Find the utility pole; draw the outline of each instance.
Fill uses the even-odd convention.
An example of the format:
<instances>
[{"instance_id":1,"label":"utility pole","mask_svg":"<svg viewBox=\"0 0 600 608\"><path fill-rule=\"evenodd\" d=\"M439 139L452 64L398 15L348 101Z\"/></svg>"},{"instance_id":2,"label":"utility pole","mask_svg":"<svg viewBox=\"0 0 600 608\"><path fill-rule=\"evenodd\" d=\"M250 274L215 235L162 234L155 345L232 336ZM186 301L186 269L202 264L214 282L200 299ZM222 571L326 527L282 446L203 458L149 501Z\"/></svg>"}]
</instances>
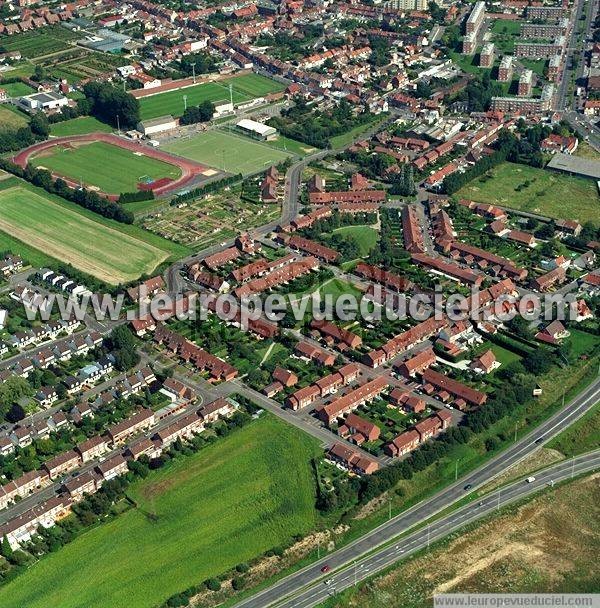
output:
<instances>
[{"instance_id":1,"label":"utility pole","mask_svg":"<svg viewBox=\"0 0 600 608\"><path fill-rule=\"evenodd\" d=\"M119 114L116 115L117 122L118 134L121 135L120 128L120 121Z\"/></svg>"},{"instance_id":2,"label":"utility pole","mask_svg":"<svg viewBox=\"0 0 600 608\"><path fill-rule=\"evenodd\" d=\"M230 102L233 109L233 97L232 90L232 86L230 83L229 87L230 97Z\"/></svg>"},{"instance_id":3,"label":"utility pole","mask_svg":"<svg viewBox=\"0 0 600 608\"><path fill-rule=\"evenodd\" d=\"M183 96L184 106L184 111L188 110L187 109L187 95L184 94Z\"/></svg>"},{"instance_id":4,"label":"utility pole","mask_svg":"<svg viewBox=\"0 0 600 608\"><path fill-rule=\"evenodd\" d=\"M500 490L498 490L497 499L497 511L501 510L500 509Z\"/></svg>"},{"instance_id":5,"label":"utility pole","mask_svg":"<svg viewBox=\"0 0 600 608\"><path fill-rule=\"evenodd\" d=\"M455 462L455 481L457 481L458 477L458 458Z\"/></svg>"},{"instance_id":6,"label":"utility pole","mask_svg":"<svg viewBox=\"0 0 600 608\"><path fill-rule=\"evenodd\" d=\"M317 548L318 560L320 559L320 540L318 540L317 544Z\"/></svg>"},{"instance_id":7,"label":"utility pole","mask_svg":"<svg viewBox=\"0 0 600 608\"><path fill-rule=\"evenodd\" d=\"M388 519L391 520L392 518L392 512L391 503L391 499L388 498L388 508L389 506L388 513Z\"/></svg>"},{"instance_id":8,"label":"utility pole","mask_svg":"<svg viewBox=\"0 0 600 608\"><path fill-rule=\"evenodd\" d=\"M515 423L514 434L514 442L518 441L517 440L517 423Z\"/></svg>"},{"instance_id":9,"label":"utility pole","mask_svg":"<svg viewBox=\"0 0 600 608\"><path fill-rule=\"evenodd\" d=\"M192 65L193 77L193 83L196 84L196 79L195 70L196 62L195 62L190 65Z\"/></svg>"},{"instance_id":10,"label":"utility pole","mask_svg":"<svg viewBox=\"0 0 600 608\"><path fill-rule=\"evenodd\" d=\"M574 455L572 459L571 474L571 479L574 478L574 473L575 461L575 457Z\"/></svg>"},{"instance_id":11,"label":"utility pole","mask_svg":"<svg viewBox=\"0 0 600 608\"><path fill-rule=\"evenodd\" d=\"M430 546L430 525L431 524L427 523L427 547L429 550Z\"/></svg>"},{"instance_id":12,"label":"utility pole","mask_svg":"<svg viewBox=\"0 0 600 608\"><path fill-rule=\"evenodd\" d=\"M357 564L355 559L354 564L354 585L356 588L357 584Z\"/></svg>"}]
</instances>

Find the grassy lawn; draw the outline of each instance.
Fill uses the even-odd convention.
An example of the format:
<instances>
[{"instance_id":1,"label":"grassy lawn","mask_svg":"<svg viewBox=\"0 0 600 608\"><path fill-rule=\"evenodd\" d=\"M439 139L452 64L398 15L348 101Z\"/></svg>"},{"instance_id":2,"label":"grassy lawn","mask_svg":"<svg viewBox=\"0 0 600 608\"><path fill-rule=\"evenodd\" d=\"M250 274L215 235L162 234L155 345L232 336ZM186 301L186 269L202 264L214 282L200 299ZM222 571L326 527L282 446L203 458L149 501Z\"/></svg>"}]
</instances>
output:
<instances>
[{"instance_id":1,"label":"grassy lawn","mask_svg":"<svg viewBox=\"0 0 600 608\"><path fill-rule=\"evenodd\" d=\"M208 100L214 102L228 102L230 98L229 85L232 85L233 100L234 104L240 103L257 97L261 97L268 93L283 90L284 86L277 82L265 77L255 74L248 74L214 82L204 83L178 90L161 93L140 99L140 108L142 120L154 118L165 115L181 116L184 111L184 104L183 95L187 95L187 106L197 105L203 101Z\"/></svg>"},{"instance_id":2,"label":"grassy lawn","mask_svg":"<svg viewBox=\"0 0 600 608\"><path fill-rule=\"evenodd\" d=\"M573 456L600 448L600 403L597 404L580 419L549 442L545 447L557 450L568 457Z\"/></svg>"},{"instance_id":3,"label":"grassy lawn","mask_svg":"<svg viewBox=\"0 0 600 608\"><path fill-rule=\"evenodd\" d=\"M51 135L58 137L77 135L98 132L104 132L108 133L113 131L113 128L109 125L100 121L93 117L89 116L85 116L57 123L51 124Z\"/></svg>"},{"instance_id":4,"label":"grassy lawn","mask_svg":"<svg viewBox=\"0 0 600 608\"><path fill-rule=\"evenodd\" d=\"M122 192L134 192L138 190L137 184L145 178L159 179L163 177L178 178L181 174L179 167L142 155L138 155L131 151L103 142L94 142L74 148L59 146L52 149L48 155L44 152L30 161L35 167L43 167L79 182L93 186L109 194L118 194Z\"/></svg>"},{"instance_id":5,"label":"grassy lawn","mask_svg":"<svg viewBox=\"0 0 600 608\"><path fill-rule=\"evenodd\" d=\"M551 217L577 219L582 222L591 220L598 223L598 205L600 201L594 180L560 174L546 170L507 162L496 167L485 175L472 181L457 193L456 197L470 199L480 202L500 205L520 210L546 215Z\"/></svg>"},{"instance_id":6,"label":"grassy lawn","mask_svg":"<svg viewBox=\"0 0 600 608\"><path fill-rule=\"evenodd\" d=\"M0 230L15 239L41 252L78 268L109 283L118 283L134 279L143 273L149 273L169 256L170 251L130 235L119 229L123 225L107 220L103 223L79 213L76 205L61 204L41 191L35 191L31 188L16 186L0 192ZM31 256L24 252L25 256L32 262Z\"/></svg>"},{"instance_id":7,"label":"grassy lawn","mask_svg":"<svg viewBox=\"0 0 600 608\"><path fill-rule=\"evenodd\" d=\"M543 78L546 65L547 61L542 59L540 60L524 59L520 58L519 60L523 65L526 69L530 69L538 76Z\"/></svg>"},{"instance_id":8,"label":"grassy lawn","mask_svg":"<svg viewBox=\"0 0 600 608\"><path fill-rule=\"evenodd\" d=\"M294 535L307 533L315 526L314 485L310 459L320 453L320 447L314 439L268 415L264 416L194 455L186 457L134 484L130 493L139 506L92 530L35 565L16 580L0 590L0 604L5 608L45 608L49 606L64 608L146 608L159 605L171 595L230 569L292 539Z\"/></svg>"},{"instance_id":9,"label":"grassy lawn","mask_svg":"<svg viewBox=\"0 0 600 608\"><path fill-rule=\"evenodd\" d=\"M382 122L387 117L379 115L374 117L373 120L364 124L359 125L347 132L330 138L331 146L334 149L339 149L349 145L350 143L372 127L378 122Z\"/></svg>"},{"instance_id":10,"label":"grassy lawn","mask_svg":"<svg viewBox=\"0 0 600 608\"><path fill-rule=\"evenodd\" d=\"M276 140L265 142L268 145L277 149L303 156L316 152L318 148L311 147L304 143L281 135Z\"/></svg>"},{"instance_id":11,"label":"grassy lawn","mask_svg":"<svg viewBox=\"0 0 600 608\"><path fill-rule=\"evenodd\" d=\"M25 115L16 110L11 108L8 104L0 105L0 131L1 131L7 128L14 129L28 125L28 121Z\"/></svg>"},{"instance_id":12,"label":"grassy lawn","mask_svg":"<svg viewBox=\"0 0 600 608\"><path fill-rule=\"evenodd\" d=\"M369 226L345 226L335 230L334 233L341 235L354 240L359 246L361 256L367 256L369 253L377 243L379 235L376 229Z\"/></svg>"},{"instance_id":13,"label":"grassy lawn","mask_svg":"<svg viewBox=\"0 0 600 608\"><path fill-rule=\"evenodd\" d=\"M574 358L589 353L598 345L598 337L590 333L573 328L570 328L570 335L568 339L572 346Z\"/></svg>"},{"instance_id":14,"label":"grassy lawn","mask_svg":"<svg viewBox=\"0 0 600 608\"><path fill-rule=\"evenodd\" d=\"M574 155L579 157L586 158L593 160L600 160L600 153L589 144L584 141L580 141L578 145L577 149Z\"/></svg>"},{"instance_id":15,"label":"grassy lawn","mask_svg":"<svg viewBox=\"0 0 600 608\"><path fill-rule=\"evenodd\" d=\"M357 298L359 298L363 293L353 285L350 282L338 279L333 279L328 281L318 290L322 296L329 294L333 296L334 303L342 294L349 294Z\"/></svg>"},{"instance_id":16,"label":"grassy lawn","mask_svg":"<svg viewBox=\"0 0 600 608\"><path fill-rule=\"evenodd\" d=\"M4 89L9 97L18 97L27 95L31 94L35 92L33 88L26 84L22 82L18 81L19 82L0 83L0 88Z\"/></svg>"},{"instance_id":17,"label":"grassy lawn","mask_svg":"<svg viewBox=\"0 0 600 608\"><path fill-rule=\"evenodd\" d=\"M514 361L518 361L522 358L517 354L497 344L489 343L488 346L493 352L497 360L501 365L499 369Z\"/></svg>"},{"instance_id":18,"label":"grassy lawn","mask_svg":"<svg viewBox=\"0 0 600 608\"><path fill-rule=\"evenodd\" d=\"M179 155L232 173L240 173L247 174L266 169L271 165L276 164L290 156L290 154L244 136L228 133L218 130L212 130L184 139L180 139L166 145L164 149Z\"/></svg>"}]
</instances>

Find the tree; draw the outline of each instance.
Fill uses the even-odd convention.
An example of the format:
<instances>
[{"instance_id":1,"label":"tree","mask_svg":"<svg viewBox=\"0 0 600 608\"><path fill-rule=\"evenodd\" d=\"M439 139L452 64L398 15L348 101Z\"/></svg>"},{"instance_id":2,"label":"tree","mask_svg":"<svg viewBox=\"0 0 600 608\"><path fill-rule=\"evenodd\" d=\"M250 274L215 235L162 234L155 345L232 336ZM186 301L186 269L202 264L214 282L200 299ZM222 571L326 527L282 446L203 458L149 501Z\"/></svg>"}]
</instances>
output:
<instances>
[{"instance_id":1,"label":"tree","mask_svg":"<svg viewBox=\"0 0 600 608\"><path fill-rule=\"evenodd\" d=\"M0 554L5 558L10 560L10 558L13 554L13 550L11 546L6 535L2 538L2 543L0 547Z\"/></svg>"},{"instance_id":2,"label":"tree","mask_svg":"<svg viewBox=\"0 0 600 608\"><path fill-rule=\"evenodd\" d=\"M551 359L546 351L539 349L534 351L527 357L523 361L523 365L528 372L535 375L540 375L546 373L550 368L552 364Z\"/></svg>"},{"instance_id":3,"label":"tree","mask_svg":"<svg viewBox=\"0 0 600 608\"><path fill-rule=\"evenodd\" d=\"M50 125L46 116L43 112L36 112L32 117L30 122L30 126L31 130L34 134L39 136L45 139L49 136L50 132Z\"/></svg>"},{"instance_id":4,"label":"tree","mask_svg":"<svg viewBox=\"0 0 600 608\"><path fill-rule=\"evenodd\" d=\"M126 129L135 128L140 119L140 112L139 101L131 95L125 91L112 85L111 83L92 81L85 84L83 88L84 94L90 105L90 113L100 120L108 123L114 126L119 126Z\"/></svg>"},{"instance_id":5,"label":"tree","mask_svg":"<svg viewBox=\"0 0 600 608\"><path fill-rule=\"evenodd\" d=\"M210 101L205 99L199 106L187 108L180 119L180 123L186 125L210 121L215 113L215 105Z\"/></svg>"}]
</instances>

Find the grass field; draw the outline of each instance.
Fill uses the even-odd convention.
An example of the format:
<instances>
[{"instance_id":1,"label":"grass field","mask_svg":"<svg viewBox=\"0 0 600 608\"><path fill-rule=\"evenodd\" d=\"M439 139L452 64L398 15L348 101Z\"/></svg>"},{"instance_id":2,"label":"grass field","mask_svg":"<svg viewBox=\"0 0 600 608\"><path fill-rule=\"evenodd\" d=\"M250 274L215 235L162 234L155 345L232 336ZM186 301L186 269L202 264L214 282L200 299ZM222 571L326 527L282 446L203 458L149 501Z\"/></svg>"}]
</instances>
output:
<instances>
[{"instance_id":1,"label":"grass field","mask_svg":"<svg viewBox=\"0 0 600 608\"><path fill-rule=\"evenodd\" d=\"M257 74L247 74L226 79L215 82L204 83L178 90L161 93L140 99L140 109L142 121L170 114L174 116L181 116L184 111L184 104L183 95L187 95L187 106L194 106L206 100L214 102L223 101L228 102L230 98L229 85L232 85L233 100L234 104L240 103L269 93L283 90L284 86L277 82Z\"/></svg>"},{"instance_id":2,"label":"grass field","mask_svg":"<svg viewBox=\"0 0 600 608\"><path fill-rule=\"evenodd\" d=\"M18 128L25 126L28 122L26 117L17 110L11 108L7 105L0 105L0 130Z\"/></svg>"},{"instance_id":3,"label":"grass field","mask_svg":"<svg viewBox=\"0 0 600 608\"><path fill-rule=\"evenodd\" d=\"M170 252L84 216L76 211L28 188L18 186L0 191L0 230L47 255L74 266L109 283L125 282L136 278L143 273L149 273L168 256Z\"/></svg>"},{"instance_id":4,"label":"grass field","mask_svg":"<svg viewBox=\"0 0 600 608\"><path fill-rule=\"evenodd\" d=\"M94 142L74 148L55 147L47 156L45 152L29 161L36 167L43 167L79 182L98 188L107 194L118 194L122 192L134 192L138 190L137 185L145 175L153 179L165 177L176 179L181 175L179 168L161 161L141 155L137 155L131 151L103 142Z\"/></svg>"},{"instance_id":5,"label":"grass field","mask_svg":"<svg viewBox=\"0 0 600 608\"><path fill-rule=\"evenodd\" d=\"M4 89L9 97L18 97L31 94L35 92L33 88L26 84L19 81L17 82L0 83L0 88Z\"/></svg>"},{"instance_id":6,"label":"grass field","mask_svg":"<svg viewBox=\"0 0 600 608\"><path fill-rule=\"evenodd\" d=\"M359 246L361 256L366 256L375 246L378 240L379 234L375 229L369 226L345 226L335 230L334 233L354 240Z\"/></svg>"},{"instance_id":7,"label":"grass field","mask_svg":"<svg viewBox=\"0 0 600 608\"><path fill-rule=\"evenodd\" d=\"M180 139L164 146L164 149L184 157L233 173L240 173L247 174L266 169L271 165L276 164L290 156L290 154L244 136L227 133L219 130L213 130L195 135L188 139Z\"/></svg>"},{"instance_id":8,"label":"grass field","mask_svg":"<svg viewBox=\"0 0 600 608\"><path fill-rule=\"evenodd\" d=\"M464 187L455 195L459 198L466 198L480 202L501 205L507 207L557 218L577 219L582 222L591 220L598 223L598 206L600 202L596 184L593 180L560 174L546 170L507 162L496 167L480 178L474 180Z\"/></svg>"},{"instance_id":9,"label":"grass field","mask_svg":"<svg viewBox=\"0 0 600 608\"><path fill-rule=\"evenodd\" d=\"M130 493L140 506L94 529L32 567L15 581L0 589L0 604L4 608L44 608L51 606L58 608L148 608L159 605L170 596L210 577L217 576L231 568L312 529L315 523L314 488L310 459L321 451L318 442L293 428L267 415L192 456L184 457L133 486ZM151 520L146 513L155 514Z\"/></svg>"},{"instance_id":10,"label":"grass field","mask_svg":"<svg viewBox=\"0 0 600 608\"><path fill-rule=\"evenodd\" d=\"M334 149L339 149L349 145L352 141L371 128L379 122L383 122L385 120L385 116L380 115L374 117L372 121L359 125L347 132L330 138L331 146Z\"/></svg>"},{"instance_id":11,"label":"grass field","mask_svg":"<svg viewBox=\"0 0 600 608\"><path fill-rule=\"evenodd\" d=\"M51 135L58 137L77 135L98 132L104 132L108 133L113 131L113 128L109 125L100 121L93 117L89 116L83 116L78 118L72 119L57 123L51 124Z\"/></svg>"},{"instance_id":12,"label":"grass field","mask_svg":"<svg viewBox=\"0 0 600 608\"><path fill-rule=\"evenodd\" d=\"M600 448L600 403L598 403L579 420L563 431L546 445L546 447L557 450L567 457L570 457Z\"/></svg>"}]
</instances>

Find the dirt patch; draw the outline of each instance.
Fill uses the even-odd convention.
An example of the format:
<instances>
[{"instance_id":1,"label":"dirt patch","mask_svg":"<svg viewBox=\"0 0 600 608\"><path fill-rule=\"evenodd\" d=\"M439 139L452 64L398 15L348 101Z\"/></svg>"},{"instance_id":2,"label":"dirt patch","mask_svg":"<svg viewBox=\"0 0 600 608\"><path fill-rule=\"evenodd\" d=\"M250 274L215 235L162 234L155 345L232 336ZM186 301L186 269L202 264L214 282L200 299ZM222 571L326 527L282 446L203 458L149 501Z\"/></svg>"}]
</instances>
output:
<instances>
[{"instance_id":1,"label":"dirt patch","mask_svg":"<svg viewBox=\"0 0 600 608\"><path fill-rule=\"evenodd\" d=\"M360 520L364 519L380 509L387 503L388 499L388 492L386 492L380 496L373 499L363 506L358 512L353 519Z\"/></svg>"}]
</instances>

